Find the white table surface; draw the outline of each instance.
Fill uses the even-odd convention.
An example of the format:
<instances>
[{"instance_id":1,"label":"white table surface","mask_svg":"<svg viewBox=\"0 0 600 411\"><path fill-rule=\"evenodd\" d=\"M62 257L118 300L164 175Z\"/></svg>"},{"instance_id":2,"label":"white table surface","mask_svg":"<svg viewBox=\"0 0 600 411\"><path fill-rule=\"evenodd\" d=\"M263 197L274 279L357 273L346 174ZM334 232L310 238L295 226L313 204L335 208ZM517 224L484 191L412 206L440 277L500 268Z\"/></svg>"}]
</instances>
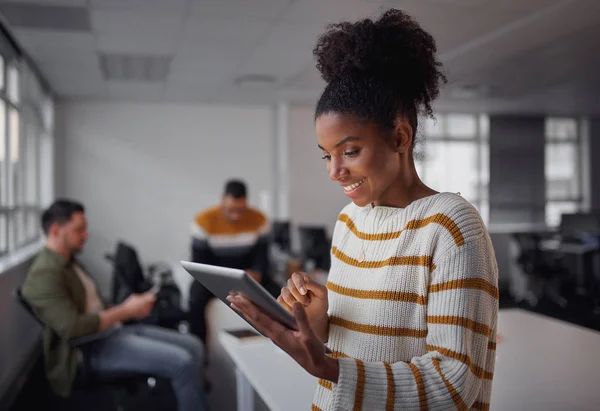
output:
<instances>
[{"instance_id":1,"label":"white table surface","mask_svg":"<svg viewBox=\"0 0 600 411\"><path fill-rule=\"evenodd\" d=\"M600 409L600 333L557 320L518 309L500 310L498 332L502 339L497 345L497 356L491 403L491 411L565 411L590 411ZM223 331L219 339L236 365L244 373L256 392L272 411L305 411L310 409L317 379L311 376L268 340L260 337L240 341Z\"/></svg>"},{"instance_id":2,"label":"white table surface","mask_svg":"<svg viewBox=\"0 0 600 411\"><path fill-rule=\"evenodd\" d=\"M309 374L285 353L276 346L269 340L261 336L239 340L226 332L222 331L219 338L221 343L235 364L245 375L254 389L271 411L310 411L312 402L317 385L317 379Z\"/></svg>"}]
</instances>

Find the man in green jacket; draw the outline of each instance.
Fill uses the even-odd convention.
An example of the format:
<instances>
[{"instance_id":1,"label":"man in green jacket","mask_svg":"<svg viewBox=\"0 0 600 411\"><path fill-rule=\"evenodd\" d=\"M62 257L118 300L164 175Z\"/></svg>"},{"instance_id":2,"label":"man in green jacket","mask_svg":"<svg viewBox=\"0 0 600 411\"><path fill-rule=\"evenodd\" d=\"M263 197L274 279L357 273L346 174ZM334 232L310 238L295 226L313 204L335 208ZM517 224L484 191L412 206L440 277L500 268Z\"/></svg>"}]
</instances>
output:
<instances>
[{"instance_id":1,"label":"man in green jacket","mask_svg":"<svg viewBox=\"0 0 600 411\"><path fill-rule=\"evenodd\" d=\"M81 355L79 350L70 346L68 340L93 334L109 328L116 329L111 335L90 344L90 363L96 373L109 372L113 374L121 371L125 373L137 372L165 376L171 380L178 404L178 410L206 410L202 382L204 348L200 340L192 336L148 325L122 325L127 321L141 319L149 315L156 298L152 292L131 295L120 305L108 307L99 296L94 280L73 257L84 248L88 235L84 206L71 200L57 200L42 214L42 226L46 236L46 245L33 263L22 287L22 294L32 307L37 317L45 324L44 337L44 352L47 377L54 391L61 396L68 397L71 393Z\"/></svg>"}]
</instances>

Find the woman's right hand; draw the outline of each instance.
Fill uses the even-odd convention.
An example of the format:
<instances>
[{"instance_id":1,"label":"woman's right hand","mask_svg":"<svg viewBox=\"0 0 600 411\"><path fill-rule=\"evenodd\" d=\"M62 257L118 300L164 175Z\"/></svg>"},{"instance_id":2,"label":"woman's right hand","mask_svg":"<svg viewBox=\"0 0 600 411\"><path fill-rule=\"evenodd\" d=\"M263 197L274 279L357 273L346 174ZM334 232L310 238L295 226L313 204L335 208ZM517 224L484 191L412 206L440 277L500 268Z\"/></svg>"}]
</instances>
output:
<instances>
[{"instance_id":1,"label":"woman's right hand","mask_svg":"<svg viewBox=\"0 0 600 411\"><path fill-rule=\"evenodd\" d=\"M311 280L308 274L301 272L294 272L288 281L287 286L282 288L281 293L277 300L285 309L293 315L294 314L293 305L296 301L304 305L308 320L313 330L323 341L327 341L328 325L328 292L326 287Z\"/></svg>"}]
</instances>

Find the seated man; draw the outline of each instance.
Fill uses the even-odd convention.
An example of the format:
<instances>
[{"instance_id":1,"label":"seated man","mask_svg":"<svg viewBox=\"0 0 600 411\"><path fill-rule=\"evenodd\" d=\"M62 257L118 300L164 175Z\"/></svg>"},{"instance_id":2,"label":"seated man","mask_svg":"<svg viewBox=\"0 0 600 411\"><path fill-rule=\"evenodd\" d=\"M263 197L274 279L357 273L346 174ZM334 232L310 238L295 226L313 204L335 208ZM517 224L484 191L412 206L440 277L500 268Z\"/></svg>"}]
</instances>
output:
<instances>
[{"instance_id":1,"label":"seated man","mask_svg":"<svg viewBox=\"0 0 600 411\"><path fill-rule=\"evenodd\" d=\"M47 377L54 391L62 397L70 396L80 357L80 351L69 346L67 340L93 334L111 327L117 328L115 332L106 338L90 343L90 365L95 373L137 372L163 376L170 379L177 399L179 410L206 410L205 399L202 389L203 345L196 337L147 325L123 325L123 322L144 318L149 315L156 297L151 292L131 295L121 304L110 308L99 298L95 282L77 261L75 255L82 250L87 239L87 223L83 206L73 201L58 200L42 214L42 226L46 236L46 245L33 263L22 287L22 294L32 307L36 315L46 326L44 333L44 352Z\"/></svg>"},{"instance_id":2,"label":"seated man","mask_svg":"<svg viewBox=\"0 0 600 411\"><path fill-rule=\"evenodd\" d=\"M257 210L247 207L247 189L243 182L236 180L230 180L226 185L220 206L214 207L204 211L197 215L192 225L192 261L199 263L210 264L242 269L263 285L275 297L279 296L280 288L269 278L269 244L268 240L269 224L266 217ZM201 338L206 346L206 326L205 309L208 302L214 295L198 282L193 280L190 289L189 305L190 317L190 332Z\"/></svg>"}]
</instances>

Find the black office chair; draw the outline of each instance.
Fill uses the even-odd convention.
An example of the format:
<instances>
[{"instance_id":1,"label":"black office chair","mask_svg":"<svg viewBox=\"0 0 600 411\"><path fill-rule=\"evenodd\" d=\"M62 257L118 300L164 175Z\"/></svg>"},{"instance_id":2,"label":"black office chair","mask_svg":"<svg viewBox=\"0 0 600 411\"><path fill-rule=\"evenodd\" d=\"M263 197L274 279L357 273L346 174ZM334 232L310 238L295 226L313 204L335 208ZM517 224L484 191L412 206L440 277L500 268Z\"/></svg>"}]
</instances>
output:
<instances>
[{"instance_id":1,"label":"black office chair","mask_svg":"<svg viewBox=\"0 0 600 411\"><path fill-rule=\"evenodd\" d=\"M93 343L113 335L118 332L118 328L110 328L94 334L87 336L71 339L67 342L70 346L79 349L82 353L82 361L79 365L76 378L74 382L74 388L81 390L94 390L98 388L107 388L111 394L111 398L114 409L119 410L123 409L119 396L117 394L119 390L125 390L130 394L137 392L141 386L145 386L149 384L154 385L158 377L150 374L134 372L130 373L104 373L99 374L94 372L91 366L89 353ZM13 290L13 296L17 301L35 320L43 329L46 325L38 318L33 309L26 299L22 296L20 288Z\"/></svg>"},{"instance_id":2,"label":"black office chair","mask_svg":"<svg viewBox=\"0 0 600 411\"><path fill-rule=\"evenodd\" d=\"M115 255L106 254L105 258L113 264L113 302L118 305L133 293L141 293L147 291L155 284L161 285L160 290L157 294L157 300L149 317L139 322L152 324L172 329L177 329L180 323L186 319L187 315L181 308L181 293L173 278L170 268L164 263L158 263L148 266L146 275L138 257L137 251L130 245L122 241L117 244Z\"/></svg>"},{"instance_id":3,"label":"black office chair","mask_svg":"<svg viewBox=\"0 0 600 411\"><path fill-rule=\"evenodd\" d=\"M327 236L325 228L318 226L298 226L300 241L300 256L306 270L306 266L309 261L313 261L314 267L325 271L329 271L331 262L330 256L331 250L331 241Z\"/></svg>"},{"instance_id":4,"label":"black office chair","mask_svg":"<svg viewBox=\"0 0 600 411\"><path fill-rule=\"evenodd\" d=\"M277 246L281 251L288 253L290 252L291 248L290 231L291 225L289 221L276 221L272 223L271 236L271 242Z\"/></svg>"},{"instance_id":5,"label":"black office chair","mask_svg":"<svg viewBox=\"0 0 600 411\"><path fill-rule=\"evenodd\" d=\"M563 308L567 307L567 299L562 295L561 288L563 281L568 275L568 271L562 262L563 256L558 253L543 251L540 247L542 236L535 233L518 233L513 235L520 248L520 253L516 260L527 276L528 282L528 290L526 298L530 305L534 307L538 305L539 301L542 297L547 297L549 300Z\"/></svg>"}]
</instances>

